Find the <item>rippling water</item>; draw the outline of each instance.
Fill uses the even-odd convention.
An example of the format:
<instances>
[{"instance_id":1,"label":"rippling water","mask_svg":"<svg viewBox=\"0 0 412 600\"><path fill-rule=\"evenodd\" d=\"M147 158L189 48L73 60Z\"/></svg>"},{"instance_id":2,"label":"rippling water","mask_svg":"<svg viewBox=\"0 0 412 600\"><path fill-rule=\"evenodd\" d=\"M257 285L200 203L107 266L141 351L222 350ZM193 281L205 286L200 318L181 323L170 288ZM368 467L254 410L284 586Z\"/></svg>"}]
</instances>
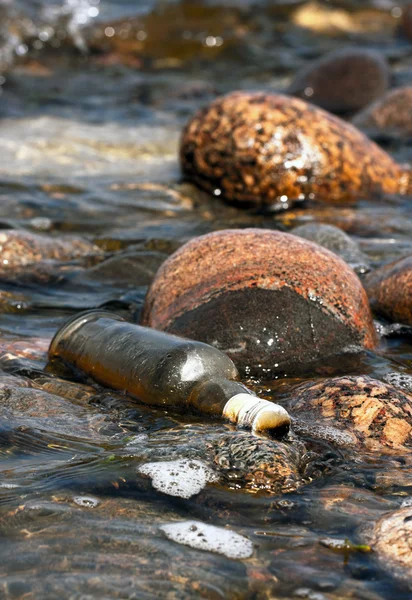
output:
<instances>
[{"instance_id":1,"label":"rippling water","mask_svg":"<svg viewBox=\"0 0 412 600\"><path fill-rule=\"evenodd\" d=\"M47 260L21 272L0 273L0 390L2 419L0 425L0 598L219 598L406 599L410 593L380 567L371 553L335 551L326 537L360 543L360 528L399 506L411 494L412 468L392 458L364 456L350 464L335 455L324 476L288 495L251 494L233 484L212 483L189 500L158 493L136 470L145 461L168 457L197 459L205 454L200 440L217 439L228 430L203 420L151 410L64 372L60 380L46 368L47 345L56 328L76 310L105 306L132 320L138 319L146 289L159 265L169 254L193 236L228 227L260 226L285 230L312 220L338 225L356 239L374 267L412 252L412 199L391 198L377 204L368 201L351 208L310 207L268 216L227 207L181 180L176 153L180 132L189 115L219 94L238 88L284 90L297 68L326 51L352 43L380 48L391 62L395 85L412 83L412 47L394 34L404 1L309 2L300 1L250 2L122 0L0 1L0 229L21 228L62 240L71 235L84 236L100 249L93 256L62 262ZM235 530L254 542L252 558L237 560L184 546L167 539L160 527L167 522L198 520ZM389 336L377 354L366 354L358 371L380 378L391 372L412 373L412 347L408 333ZM386 139L386 148L400 161L412 160L410 140ZM288 384L278 381L252 384L266 397L278 398Z\"/></svg>"}]
</instances>

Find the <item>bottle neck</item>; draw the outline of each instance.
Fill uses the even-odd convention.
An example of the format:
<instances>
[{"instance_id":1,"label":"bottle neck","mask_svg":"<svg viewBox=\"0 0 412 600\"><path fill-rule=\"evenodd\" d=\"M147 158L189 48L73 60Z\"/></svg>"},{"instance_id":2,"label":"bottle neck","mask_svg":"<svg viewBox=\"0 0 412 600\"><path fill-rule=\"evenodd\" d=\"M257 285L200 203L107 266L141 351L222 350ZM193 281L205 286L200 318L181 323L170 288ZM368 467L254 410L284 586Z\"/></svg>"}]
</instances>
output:
<instances>
[{"instance_id":1,"label":"bottle neck","mask_svg":"<svg viewBox=\"0 0 412 600\"><path fill-rule=\"evenodd\" d=\"M236 425L253 431L278 437L288 433L290 426L290 417L285 409L279 405L259 398L240 382L220 378L201 382L193 389L188 399L188 405L198 412L212 416L223 417Z\"/></svg>"}]
</instances>

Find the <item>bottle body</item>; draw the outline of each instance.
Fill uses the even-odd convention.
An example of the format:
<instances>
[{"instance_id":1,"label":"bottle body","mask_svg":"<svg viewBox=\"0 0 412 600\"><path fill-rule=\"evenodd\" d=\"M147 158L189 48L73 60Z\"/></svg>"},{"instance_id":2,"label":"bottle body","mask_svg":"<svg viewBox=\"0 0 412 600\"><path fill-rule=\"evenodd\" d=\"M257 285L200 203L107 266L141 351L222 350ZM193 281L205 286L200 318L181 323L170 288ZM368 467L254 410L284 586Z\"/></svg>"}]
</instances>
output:
<instances>
[{"instance_id":1,"label":"bottle body","mask_svg":"<svg viewBox=\"0 0 412 600\"><path fill-rule=\"evenodd\" d=\"M238 422L234 411L239 413L237 407L243 398L253 405L265 403L274 407L278 406L258 399L238 380L239 376L236 367L230 358L215 348L201 342L189 340L130 323L106 311L89 311L78 316L68 322L57 332L50 345L49 354L50 359L57 358L89 375L98 382L110 388L126 392L146 404L165 407L190 408L202 414L213 416L224 416L234 422ZM278 415L284 426L288 420L286 411L282 410L286 414ZM235 396L238 402L228 404Z\"/></svg>"}]
</instances>

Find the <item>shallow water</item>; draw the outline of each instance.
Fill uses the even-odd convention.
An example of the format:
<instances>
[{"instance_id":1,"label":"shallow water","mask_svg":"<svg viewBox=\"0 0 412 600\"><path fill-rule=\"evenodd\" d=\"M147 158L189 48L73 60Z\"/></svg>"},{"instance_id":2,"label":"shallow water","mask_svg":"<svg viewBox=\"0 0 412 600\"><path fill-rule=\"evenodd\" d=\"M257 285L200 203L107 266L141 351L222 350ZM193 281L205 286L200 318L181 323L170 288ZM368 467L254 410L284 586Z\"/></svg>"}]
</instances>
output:
<instances>
[{"instance_id":1,"label":"shallow water","mask_svg":"<svg viewBox=\"0 0 412 600\"><path fill-rule=\"evenodd\" d=\"M268 216L227 206L182 181L177 160L178 136L189 115L219 94L236 88L283 90L299 67L330 49L353 43L380 48L392 63L394 84L412 84L412 45L393 35L403 3L390 1L278 2L176 2L87 0L13 3L0 0L0 82L0 228L21 228L61 239L74 234L92 240L102 251L94 256L65 262L45 261L24 271L0 274L0 387L2 420L0 426L0 598L218 598L407 599L410 593L379 566L372 553L334 549L328 538L360 543L362 529L411 495L412 471L409 463L392 457L361 456L349 463L331 450L331 464L322 476L286 495L248 493L234 482L212 483L188 500L158 493L136 469L144 462L165 458L198 460L203 454L202 439L218 439L228 428L198 418L149 410L120 395L94 387L70 374L61 373L77 385L57 381L45 364L48 339L68 316L86 308L106 307L137 321L148 284L164 259L190 237L218 229L255 226L286 230L313 220L335 224L351 234L374 267L412 252L412 198L392 198L345 207L308 206ZM229 528L247 537L254 545L253 557L237 560L175 543L160 530L165 523L194 520ZM351 371L381 378L392 372L412 374L412 349L410 333L388 335L376 354L366 353ZM412 159L411 140L390 139L384 145L401 163ZM289 382L250 382L264 397L281 398Z\"/></svg>"}]
</instances>

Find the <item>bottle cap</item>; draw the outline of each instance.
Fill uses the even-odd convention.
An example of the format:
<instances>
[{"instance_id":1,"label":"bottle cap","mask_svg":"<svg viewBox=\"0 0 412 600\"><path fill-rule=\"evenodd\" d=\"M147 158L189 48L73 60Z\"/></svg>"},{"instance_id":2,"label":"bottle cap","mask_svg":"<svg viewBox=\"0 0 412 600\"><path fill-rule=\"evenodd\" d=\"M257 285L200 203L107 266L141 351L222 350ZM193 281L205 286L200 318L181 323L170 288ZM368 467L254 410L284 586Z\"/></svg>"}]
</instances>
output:
<instances>
[{"instance_id":1,"label":"bottle cap","mask_svg":"<svg viewBox=\"0 0 412 600\"><path fill-rule=\"evenodd\" d=\"M71 336L78 328L89 322L102 318L108 318L116 320L124 321L124 319L112 312L98 309L93 309L79 313L72 317L62 325L55 334L51 341L48 354L50 358L58 354L57 349L61 341L65 339L67 336Z\"/></svg>"},{"instance_id":2,"label":"bottle cap","mask_svg":"<svg viewBox=\"0 0 412 600\"><path fill-rule=\"evenodd\" d=\"M291 419L287 411L279 405L259 398L251 394L243 393L239 393L231 398L226 404L223 410L223 416L239 426L249 428L256 432L267 433L269 434L289 430Z\"/></svg>"}]
</instances>

